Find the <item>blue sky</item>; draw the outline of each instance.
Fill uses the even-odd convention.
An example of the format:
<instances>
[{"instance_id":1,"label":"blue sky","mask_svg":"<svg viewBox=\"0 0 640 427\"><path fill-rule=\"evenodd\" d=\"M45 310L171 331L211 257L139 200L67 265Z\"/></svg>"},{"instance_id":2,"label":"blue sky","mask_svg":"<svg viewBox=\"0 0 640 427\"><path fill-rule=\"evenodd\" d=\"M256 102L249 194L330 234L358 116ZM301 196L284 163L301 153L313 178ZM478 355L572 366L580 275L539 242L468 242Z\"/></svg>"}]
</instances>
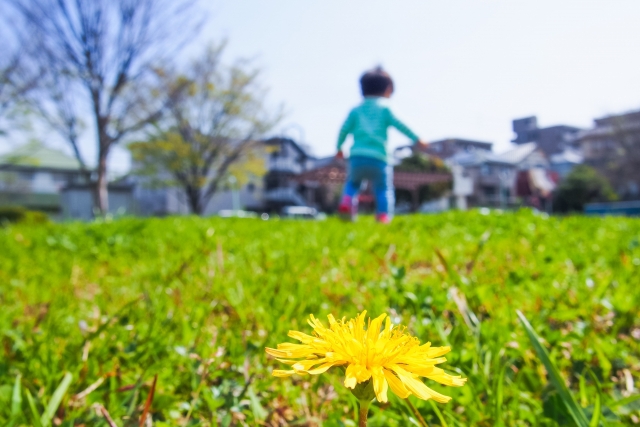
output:
<instances>
[{"instance_id":1,"label":"blue sky","mask_svg":"<svg viewBox=\"0 0 640 427\"><path fill-rule=\"evenodd\" d=\"M254 0L202 1L209 14L200 37L181 55L180 62L199 53L208 42L228 39L226 58L229 62L238 57L253 58L254 64L264 70L263 83L270 88L269 101L272 105L283 103L288 114L275 133L282 131L297 139L302 138L318 156L333 154L338 129L349 110L360 101L357 79L365 69L381 63L393 75L397 90L390 102L397 115L428 141L448 137L462 137L494 142L496 151L505 151L509 146L512 119L536 114L541 125L567 124L588 127L595 117L640 108L640 53L637 44L640 39L640 0ZM119 148L109 160L114 171L124 172L129 166L127 151ZM406 142L401 135L391 133L392 146ZM88 143L87 154L94 158Z\"/></svg>"},{"instance_id":2,"label":"blue sky","mask_svg":"<svg viewBox=\"0 0 640 427\"><path fill-rule=\"evenodd\" d=\"M640 108L640 53L636 45L640 37L640 1L636 0L387 0L330 0L316 1L294 0L227 0L209 5L210 18L202 36L203 40L228 38L228 59L239 56L252 57L264 70L264 82L271 88L270 101L284 103L289 113L280 128L289 127L287 134L297 138L303 128L305 141L319 155L332 154L339 126L350 108L360 101L357 80L362 71L381 63L392 75L397 86L391 103L398 115L428 141L448 137L467 137L494 142L497 151L507 149L512 136L511 119L536 114L541 125L566 124L588 127L594 117ZM392 144L404 143L403 137L393 134Z\"/></svg>"}]
</instances>

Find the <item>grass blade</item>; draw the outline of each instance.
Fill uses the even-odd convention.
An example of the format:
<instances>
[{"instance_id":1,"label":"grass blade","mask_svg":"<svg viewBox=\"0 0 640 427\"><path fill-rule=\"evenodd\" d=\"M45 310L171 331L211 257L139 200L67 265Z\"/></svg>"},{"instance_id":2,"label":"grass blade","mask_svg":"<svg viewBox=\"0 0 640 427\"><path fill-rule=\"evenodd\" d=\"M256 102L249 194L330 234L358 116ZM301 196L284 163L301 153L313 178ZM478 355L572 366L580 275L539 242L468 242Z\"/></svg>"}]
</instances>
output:
<instances>
[{"instance_id":1,"label":"grass blade","mask_svg":"<svg viewBox=\"0 0 640 427\"><path fill-rule=\"evenodd\" d=\"M407 404L411 412L417 420L417 424L421 426L422 427L429 427L425 419L424 418L417 409L408 398L403 401Z\"/></svg>"},{"instance_id":2,"label":"grass blade","mask_svg":"<svg viewBox=\"0 0 640 427\"><path fill-rule=\"evenodd\" d=\"M590 370L589 371L596 386L596 395L593 413L589 426L590 427L598 427L600 423L602 402L602 393L600 384L595 374Z\"/></svg>"},{"instance_id":3,"label":"grass blade","mask_svg":"<svg viewBox=\"0 0 640 427\"><path fill-rule=\"evenodd\" d=\"M519 310L515 310L539 358L542 362L546 369L550 380L564 404L568 412L575 422L578 427L589 427L589 423L584 413L570 392L565 383L563 378L555 365L552 361L545 347L541 344L540 339L524 315Z\"/></svg>"},{"instance_id":4,"label":"grass blade","mask_svg":"<svg viewBox=\"0 0 640 427\"><path fill-rule=\"evenodd\" d=\"M612 403L607 405L609 408L613 408L627 405L637 400L640 400L640 394L635 394Z\"/></svg>"},{"instance_id":5,"label":"grass blade","mask_svg":"<svg viewBox=\"0 0 640 427\"><path fill-rule=\"evenodd\" d=\"M498 424L496 425L503 425L502 414L502 410L504 391L504 379L506 372L507 367L513 362L510 360L504 364L500 370L499 374L497 378L494 386L495 420Z\"/></svg>"},{"instance_id":6,"label":"grass blade","mask_svg":"<svg viewBox=\"0 0 640 427\"><path fill-rule=\"evenodd\" d=\"M71 373L67 372L64 376L60 384L54 392L41 418L41 424L45 427L49 426L59 406L71 383L73 378Z\"/></svg>"},{"instance_id":7,"label":"grass blade","mask_svg":"<svg viewBox=\"0 0 640 427\"><path fill-rule=\"evenodd\" d=\"M250 406L254 415L255 420L262 422L268 417L268 413L261 404L259 400L252 387L248 388L247 395L250 401Z\"/></svg>"},{"instance_id":8,"label":"grass blade","mask_svg":"<svg viewBox=\"0 0 640 427\"><path fill-rule=\"evenodd\" d=\"M443 414L440 410L438 406L433 400L429 400L429 402L436 415L441 423L442 427L448 427L448 425L445 419Z\"/></svg>"},{"instance_id":9,"label":"grass blade","mask_svg":"<svg viewBox=\"0 0 640 427\"><path fill-rule=\"evenodd\" d=\"M583 372L579 379L580 404L583 408L587 407L588 403L587 395L586 390L586 386L585 373Z\"/></svg>"},{"instance_id":10,"label":"grass blade","mask_svg":"<svg viewBox=\"0 0 640 427\"><path fill-rule=\"evenodd\" d=\"M155 391L158 375L156 374L153 381L151 388L146 400L144 409L141 418L140 417L139 427L143 427L147 417L150 410L151 404L152 403Z\"/></svg>"},{"instance_id":11,"label":"grass blade","mask_svg":"<svg viewBox=\"0 0 640 427\"><path fill-rule=\"evenodd\" d=\"M31 394L29 390L25 388L25 392L27 399L27 400L31 413L34 427L43 427L40 420L40 417L37 410L35 403Z\"/></svg>"},{"instance_id":12,"label":"grass blade","mask_svg":"<svg viewBox=\"0 0 640 427\"><path fill-rule=\"evenodd\" d=\"M109 413L106 408L102 405L98 404L97 408L98 407L101 413L101 414L105 419L109 427L118 427L114 420L111 417Z\"/></svg>"},{"instance_id":13,"label":"grass blade","mask_svg":"<svg viewBox=\"0 0 640 427\"><path fill-rule=\"evenodd\" d=\"M11 404L11 418L14 418L18 416L21 410L22 401L21 388L21 375L17 375L16 378L13 389Z\"/></svg>"}]
</instances>

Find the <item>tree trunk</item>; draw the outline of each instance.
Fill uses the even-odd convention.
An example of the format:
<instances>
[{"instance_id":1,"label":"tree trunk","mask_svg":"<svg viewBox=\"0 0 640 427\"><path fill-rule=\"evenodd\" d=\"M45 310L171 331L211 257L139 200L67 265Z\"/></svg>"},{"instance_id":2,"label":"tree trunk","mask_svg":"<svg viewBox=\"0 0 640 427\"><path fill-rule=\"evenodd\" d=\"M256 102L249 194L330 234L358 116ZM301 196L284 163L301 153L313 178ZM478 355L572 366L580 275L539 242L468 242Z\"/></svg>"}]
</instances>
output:
<instances>
[{"instance_id":1,"label":"tree trunk","mask_svg":"<svg viewBox=\"0 0 640 427\"><path fill-rule=\"evenodd\" d=\"M186 187L186 193L187 197L192 213L197 214L195 215L201 216L204 210L201 201L201 196L199 188Z\"/></svg>"},{"instance_id":2,"label":"tree trunk","mask_svg":"<svg viewBox=\"0 0 640 427\"><path fill-rule=\"evenodd\" d=\"M108 193L107 170L107 160L108 150L101 147L99 151L97 170L96 193L97 208L102 216L106 215L108 212Z\"/></svg>"}]
</instances>

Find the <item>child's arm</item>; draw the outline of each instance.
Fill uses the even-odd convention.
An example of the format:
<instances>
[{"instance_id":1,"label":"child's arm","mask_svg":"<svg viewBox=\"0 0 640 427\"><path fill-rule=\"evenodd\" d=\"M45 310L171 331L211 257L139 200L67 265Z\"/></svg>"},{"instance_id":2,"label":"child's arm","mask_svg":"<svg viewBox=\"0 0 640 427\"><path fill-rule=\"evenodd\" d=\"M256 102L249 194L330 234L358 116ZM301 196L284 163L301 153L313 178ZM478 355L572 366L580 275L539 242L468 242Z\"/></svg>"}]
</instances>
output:
<instances>
[{"instance_id":1,"label":"child's arm","mask_svg":"<svg viewBox=\"0 0 640 427\"><path fill-rule=\"evenodd\" d=\"M394 115L390 110L387 110L389 115L389 125L394 127L403 134L413 141L414 144L426 145L426 143L419 138L419 136L414 133L411 129L398 119Z\"/></svg>"},{"instance_id":2,"label":"child's arm","mask_svg":"<svg viewBox=\"0 0 640 427\"><path fill-rule=\"evenodd\" d=\"M342 150L342 146L344 143L348 134L352 132L354 119L353 118L353 112L350 112L347 118L343 124L340 130L337 143L337 157L341 158L343 157Z\"/></svg>"}]
</instances>

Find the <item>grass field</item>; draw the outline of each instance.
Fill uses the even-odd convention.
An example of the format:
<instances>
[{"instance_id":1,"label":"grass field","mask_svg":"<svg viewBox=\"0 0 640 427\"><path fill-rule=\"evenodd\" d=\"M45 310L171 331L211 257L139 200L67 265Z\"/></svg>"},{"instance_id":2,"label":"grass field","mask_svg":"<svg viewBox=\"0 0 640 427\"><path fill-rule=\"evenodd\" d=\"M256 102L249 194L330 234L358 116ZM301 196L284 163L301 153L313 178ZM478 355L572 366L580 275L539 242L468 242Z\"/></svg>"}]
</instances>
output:
<instances>
[{"instance_id":1,"label":"grass field","mask_svg":"<svg viewBox=\"0 0 640 427\"><path fill-rule=\"evenodd\" d=\"M332 220L313 222L183 218L123 219L106 223L3 227L0 232L0 425L110 425L137 426L146 407L155 426L211 425L216 426L352 426L357 402L342 384L342 374L337 368L317 377L274 378L269 373L284 366L266 355L263 347L286 341L289 328L309 332L306 320L311 313L326 321L326 314L352 317L364 308L373 316L386 312L422 340L453 347L444 368L469 378L462 389L428 385L454 398L448 405L409 398L424 419L424 424L402 399L391 398L388 405L373 404L368 426L539 426L574 425L563 385L591 425L631 425L640 423L638 387L640 376L640 221L628 219L550 218L525 211L515 214L473 212L399 217L389 226L378 226L368 217L353 225ZM553 367L546 364L515 312L521 310L541 338ZM157 380L152 401L149 397L155 375ZM556 367L562 380L553 382Z\"/></svg>"}]
</instances>

